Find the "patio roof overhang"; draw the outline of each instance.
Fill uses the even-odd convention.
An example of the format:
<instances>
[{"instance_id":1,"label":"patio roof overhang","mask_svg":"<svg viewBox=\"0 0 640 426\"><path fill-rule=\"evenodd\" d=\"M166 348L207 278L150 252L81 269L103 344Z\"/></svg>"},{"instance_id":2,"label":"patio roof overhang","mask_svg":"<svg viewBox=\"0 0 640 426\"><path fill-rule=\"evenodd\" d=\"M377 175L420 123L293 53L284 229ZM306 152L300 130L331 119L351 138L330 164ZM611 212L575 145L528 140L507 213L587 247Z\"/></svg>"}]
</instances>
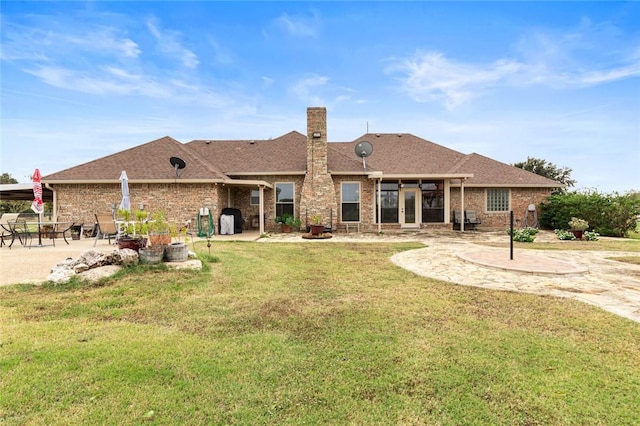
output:
<instances>
[{"instance_id":1,"label":"patio roof overhang","mask_svg":"<svg viewBox=\"0 0 640 426\"><path fill-rule=\"evenodd\" d=\"M32 201L34 198L33 187L33 183L20 183L16 184L0 184L0 201ZM42 198L44 202L53 202L53 191L45 185L42 186L43 192Z\"/></svg>"}]
</instances>

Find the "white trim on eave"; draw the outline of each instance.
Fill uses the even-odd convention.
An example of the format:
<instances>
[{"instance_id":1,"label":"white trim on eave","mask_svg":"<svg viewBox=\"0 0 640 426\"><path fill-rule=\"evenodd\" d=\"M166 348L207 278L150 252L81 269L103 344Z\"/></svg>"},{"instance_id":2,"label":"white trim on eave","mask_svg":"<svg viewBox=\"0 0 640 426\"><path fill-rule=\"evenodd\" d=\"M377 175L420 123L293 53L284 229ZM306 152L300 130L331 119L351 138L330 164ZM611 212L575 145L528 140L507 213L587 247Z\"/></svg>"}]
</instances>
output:
<instances>
[{"instance_id":1,"label":"white trim on eave","mask_svg":"<svg viewBox=\"0 0 640 426\"><path fill-rule=\"evenodd\" d=\"M263 186L269 188L273 188L272 184L262 180L221 179L186 179L178 178L176 179L129 179L129 184L138 184L142 183L147 184L171 184L175 183L190 184L204 184L208 183L213 184L220 184L244 186ZM42 183L47 185L76 184L119 184L121 183L119 179L97 180L77 179L75 180L43 180Z\"/></svg>"},{"instance_id":2,"label":"white trim on eave","mask_svg":"<svg viewBox=\"0 0 640 426\"><path fill-rule=\"evenodd\" d=\"M229 176L275 176L296 175L304 175L307 173L303 171L283 171L285 172L279 171L281 172L223 172Z\"/></svg>"},{"instance_id":3,"label":"white trim on eave","mask_svg":"<svg viewBox=\"0 0 640 426\"><path fill-rule=\"evenodd\" d=\"M465 183L464 188L472 188L470 187L478 188L558 188L565 187L565 185L559 184L518 184L514 183L498 184L487 183L481 184L473 184ZM453 187L459 187L461 183L457 182L457 183L452 182L451 185Z\"/></svg>"}]
</instances>

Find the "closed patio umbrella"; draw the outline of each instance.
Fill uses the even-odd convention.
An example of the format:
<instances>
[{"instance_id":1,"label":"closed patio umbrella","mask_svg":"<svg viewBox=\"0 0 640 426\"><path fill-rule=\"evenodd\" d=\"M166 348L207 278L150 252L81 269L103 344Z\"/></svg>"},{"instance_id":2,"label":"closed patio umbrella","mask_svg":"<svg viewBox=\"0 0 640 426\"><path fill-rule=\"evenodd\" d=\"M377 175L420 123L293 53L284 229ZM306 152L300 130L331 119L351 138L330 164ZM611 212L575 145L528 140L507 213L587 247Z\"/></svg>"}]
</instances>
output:
<instances>
[{"instance_id":1,"label":"closed patio umbrella","mask_svg":"<svg viewBox=\"0 0 640 426\"><path fill-rule=\"evenodd\" d=\"M130 212L131 206L129 194L128 177L126 171L122 171L120 176L122 195L122 199L119 207L121 211L122 210L129 210Z\"/></svg>"},{"instance_id":2,"label":"closed patio umbrella","mask_svg":"<svg viewBox=\"0 0 640 426\"><path fill-rule=\"evenodd\" d=\"M43 245L42 244L40 228L41 218L44 208L42 197L42 192L41 175L39 169L36 168L32 177L33 185L34 199L32 203L31 208L34 212L38 214L38 236L39 246Z\"/></svg>"}]
</instances>

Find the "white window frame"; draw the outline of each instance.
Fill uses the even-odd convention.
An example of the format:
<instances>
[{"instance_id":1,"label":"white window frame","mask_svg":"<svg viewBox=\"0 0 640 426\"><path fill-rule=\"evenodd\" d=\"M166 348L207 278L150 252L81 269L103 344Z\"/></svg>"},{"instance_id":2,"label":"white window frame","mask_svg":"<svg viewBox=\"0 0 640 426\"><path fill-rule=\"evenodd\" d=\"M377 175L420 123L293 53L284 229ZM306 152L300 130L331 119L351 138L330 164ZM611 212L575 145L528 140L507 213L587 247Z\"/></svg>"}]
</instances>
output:
<instances>
[{"instance_id":1,"label":"white window frame","mask_svg":"<svg viewBox=\"0 0 640 426\"><path fill-rule=\"evenodd\" d=\"M485 213L494 213L507 212L510 210L511 202L511 190L508 188L487 188L485 191ZM506 202L506 209L499 209L496 207L505 207L504 204ZM491 200L492 197L496 198L496 200ZM495 195L491 195L492 192Z\"/></svg>"},{"instance_id":2,"label":"white window frame","mask_svg":"<svg viewBox=\"0 0 640 426\"><path fill-rule=\"evenodd\" d=\"M340 197L341 197L340 204L340 214L342 223L360 223L362 216L362 193L361 182L355 181L345 181L341 182L341 186ZM342 204L358 204L358 220L355 221L351 220L345 220L342 216ZM344 184L351 185L357 185L358 189L357 188L358 194L358 202L350 201L344 201Z\"/></svg>"},{"instance_id":3,"label":"white window frame","mask_svg":"<svg viewBox=\"0 0 640 426\"><path fill-rule=\"evenodd\" d=\"M295 190L296 192L295 182L288 181L284 181L282 182L276 182L274 185L274 192L276 192L274 195L274 212L277 212L277 208L278 204L289 204L290 203L284 203L280 202L280 203L278 201L277 191L278 185L292 185L292 201L291 203L293 207L292 209L292 213L295 217L296 213L295 204Z\"/></svg>"},{"instance_id":4,"label":"white window frame","mask_svg":"<svg viewBox=\"0 0 640 426\"><path fill-rule=\"evenodd\" d=\"M260 190L258 189L251 189L250 192L250 204L253 205L259 205L260 203ZM254 191L257 194L254 196ZM254 198L256 202L254 204Z\"/></svg>"}]
</instances>

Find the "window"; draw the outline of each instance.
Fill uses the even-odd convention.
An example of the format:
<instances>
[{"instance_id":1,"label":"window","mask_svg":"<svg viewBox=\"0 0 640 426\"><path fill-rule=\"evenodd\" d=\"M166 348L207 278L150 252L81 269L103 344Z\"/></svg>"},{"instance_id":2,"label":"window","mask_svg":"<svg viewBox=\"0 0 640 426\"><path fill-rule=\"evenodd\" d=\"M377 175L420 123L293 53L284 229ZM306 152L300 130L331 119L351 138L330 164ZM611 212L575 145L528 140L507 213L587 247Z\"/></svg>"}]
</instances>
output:
<instances>
[{"instance_id":1,"label":"window","mask_svg":"<svg viewBox=\"0 0 640 426\"><path fill-rule=\"evenodd\" d=\"M399 186L397 182L382 182L381 187L381 212L382 220L378 219L381 223L398 223L399 195ZM377 205L378 199L377 188L378 190L378 185L376 185L376 215L378 211Z\"/></svg>"},{"instance_id":2,"label":"window","mask_svg":"<svg viewBox=\"0 0 640 426\"><path fill-rule=\"evenodd\" d=\"M281 216L285 213L290 213L288 214L294 215L294 183L276 183L276 216Z\"/></svg>"},{"instance_id":3,"label":"window","mask_svg":"<svg viewBox=\"0 0 640 426\"><path fill-rule=\"evenodd\" d=\"M343 182L341 188L341 218L342 222L360 222L360 184L356 182Z\"/></svg>"},{"instance_id":4,"label":"window","mask_svg":"<svg viewBox=\"0 0 640 426\"><path fill-rule=\"evenodd\" d=\"M259 205L260 195L260 191L258 190L251 190L251 205Z\"/></svg>"},{"instance_id":5,"label":"window","mask_svg":"<svg viewBox=\"0 0 640 426\"><path fill-rule=\"evenodd\" d=\"M433 223L444 222L444 181L423 181L421 185L422 195L422 220L426 223Z\"/></svg>"},{"instance_id":6,"label":"window","mask_svg":"<svg viewBox=\"0 0 640 426\"><path fill-rule=\"evenodd\" d=\"M486 210L489 212L500 212L509 211L509 196L510 194L509 189L503 188L491 188L486 190L486 201L487 199Z\"/></svg>"}]
</instances>

